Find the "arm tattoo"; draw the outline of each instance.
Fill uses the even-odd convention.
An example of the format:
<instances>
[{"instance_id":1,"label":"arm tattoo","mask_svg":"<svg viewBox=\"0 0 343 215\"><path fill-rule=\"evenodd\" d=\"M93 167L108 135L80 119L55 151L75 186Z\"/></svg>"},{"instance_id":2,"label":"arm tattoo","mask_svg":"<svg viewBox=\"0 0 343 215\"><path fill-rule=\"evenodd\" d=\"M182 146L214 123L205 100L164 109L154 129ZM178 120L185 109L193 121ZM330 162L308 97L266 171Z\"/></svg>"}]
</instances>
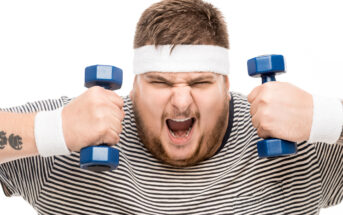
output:
<instances>
[{"instance_id":1,"label":"arm tattoo","mask_svg":"<svg viewBox=\"0 0 343 215\"><path fill-rule=\"evenodd\" d=\"M0 149L4 149L7 143L7 139L6 134L4 131L0 131Z\"/></svg>"},{"instance_id":2,"label":"arm tattoo","mask_svg":"<svg viewBox=\"0 0 343 215\"><path fill-rule=\"evenodd\" d=\"M13 149L17 150L21 150L22 148L22 138L18 135L11 134L9 137L9 144Z\"/></svg>"},{"instance_id":3,"label":"arm tattoo","mask_svg":"<svg viewBox=\"0 0 343 215\"><path fill-rule=\"evenodd\" d=\"M21 137L18 135L11 134L8 139L6 136L6 133L4 131L0 131L0 150L5 148L6 144L7 146L7 142L8 140L9 144L13 149L17 150L21 150L22 148L22 137Z\"/></svg>"}]
</instances>

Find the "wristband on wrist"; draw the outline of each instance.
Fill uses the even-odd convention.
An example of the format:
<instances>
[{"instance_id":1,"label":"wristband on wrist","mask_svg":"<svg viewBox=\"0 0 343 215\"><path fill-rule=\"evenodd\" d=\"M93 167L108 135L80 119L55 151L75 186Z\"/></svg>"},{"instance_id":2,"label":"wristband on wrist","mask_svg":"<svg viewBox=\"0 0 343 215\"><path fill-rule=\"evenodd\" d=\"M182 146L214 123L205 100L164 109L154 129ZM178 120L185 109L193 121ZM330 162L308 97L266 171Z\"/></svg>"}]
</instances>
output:
<instances>
[{"instance_id":1,"label":"wristband on wrist","mask_svg":"<svg viewBox=\"0 0 343 215\"><path fill-rule=\"evenodd\" d=\"M34 130L35 139L37 148L40 155L44 157L52 156L57 155L69 155L70 153L65 142L63 133L62 120L62 112L63 108L60 108L53 111L48 111L38 112L35 117Z\"/></svg>"},{"instance_id":2,"label":"wristband on wrist","mask_svg":"<svg viewBox=\"0 0 343 215\"><path fill-rule=\"evenodd\" d=\"M343 107L341 102L339 99L331 98L315 95L313 97L313 115L311 133L308 142L317 142L336 143L340 139L342 131L343 121Z\"/></svg>"}]
</instances>

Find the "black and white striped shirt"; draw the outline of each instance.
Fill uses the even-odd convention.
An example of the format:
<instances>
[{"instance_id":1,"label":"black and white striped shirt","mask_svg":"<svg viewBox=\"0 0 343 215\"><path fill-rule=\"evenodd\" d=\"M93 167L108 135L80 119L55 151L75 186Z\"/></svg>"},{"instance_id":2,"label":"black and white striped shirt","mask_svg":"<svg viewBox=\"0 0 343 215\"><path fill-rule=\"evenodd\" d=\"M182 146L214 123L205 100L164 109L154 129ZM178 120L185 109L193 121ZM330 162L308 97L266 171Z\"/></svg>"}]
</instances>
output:
<instances>
[{"instance_id":1,"label":"black and white striped shirt","mask_svg":"<svg viewBox=\"0 0 343 215\"><path fill-rule=\"evenodd\" d=\"M185 168L176 168L163 164L151 155L140 141L137 132L133 112L132 103L128 97L123 98L125 102L124 109L126 114L123 123L123 130L116 148L120 149L120 165L115 171L99 173L84 170L79 167L79 153L73 153L69 156L59 156L44 158L39 156L21 159L0 165L0 180L7 191L7 195L20 195L34 207L39 214L59 214L68 215L82 214L86 215L103 214L239 214L246 215L275 214L319 214L320 208L335 205L342 201L343 195L343 145L337 144L330 145L323 143L309 143L303 142L298 145L298 153L292 156L270 159L258 158L256 144L260 139L252 125L249 104L243 95L232 92L232 99L230 103L230 114L229 125L221 148L213 157L194 166ZM63 97L57 100L51 100L29 103L19 107L6 109L7 111L24 112L30 112L55 109L67 104L71 99Z\"/></svg>"}]
</instances>

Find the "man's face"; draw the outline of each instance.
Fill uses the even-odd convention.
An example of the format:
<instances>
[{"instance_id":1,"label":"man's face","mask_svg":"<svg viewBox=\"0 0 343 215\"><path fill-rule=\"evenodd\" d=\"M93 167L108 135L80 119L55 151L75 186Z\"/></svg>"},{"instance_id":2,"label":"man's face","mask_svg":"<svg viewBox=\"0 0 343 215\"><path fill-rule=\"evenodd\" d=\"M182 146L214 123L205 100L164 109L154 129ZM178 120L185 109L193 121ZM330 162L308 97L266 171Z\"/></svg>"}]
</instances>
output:
<instances>
[{"instance_id":1,"label":"man's face","mask_svg":"<svg viewBox=\"0 0 343 215\"><path fill-rule=\"evenodd\" d=\"M229 88L228 77L209 72L173 73L151 72L136 76L133 89L130 95L133 102L134 110L138 132L142 142L150 151L154 156L163 161L174 166L187 166L192 165L213 155L220 146L227 127L230 97L228 92Z\"/></svg>"}]
</instances>

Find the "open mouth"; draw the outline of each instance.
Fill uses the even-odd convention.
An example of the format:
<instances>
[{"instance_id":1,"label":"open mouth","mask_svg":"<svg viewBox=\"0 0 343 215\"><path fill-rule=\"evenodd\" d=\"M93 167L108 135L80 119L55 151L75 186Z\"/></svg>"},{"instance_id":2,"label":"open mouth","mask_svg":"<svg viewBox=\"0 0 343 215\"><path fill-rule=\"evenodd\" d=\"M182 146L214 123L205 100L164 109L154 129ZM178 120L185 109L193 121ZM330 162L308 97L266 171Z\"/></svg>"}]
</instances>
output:
<instances>
[{"instance_id":1,"label":"open mouth","mask_svg":"<svg viewBox=\"0 0 343 215\"><path fill-rule=\"evenodd\" d=\"M166 122L169 132L169 136L172 141L176 144L183 144L187 142L191 137L191 135L193 130L193 126L196 120L195 118L184 118L182 119L167 119Z\"/></svg>"}]
</instances>

